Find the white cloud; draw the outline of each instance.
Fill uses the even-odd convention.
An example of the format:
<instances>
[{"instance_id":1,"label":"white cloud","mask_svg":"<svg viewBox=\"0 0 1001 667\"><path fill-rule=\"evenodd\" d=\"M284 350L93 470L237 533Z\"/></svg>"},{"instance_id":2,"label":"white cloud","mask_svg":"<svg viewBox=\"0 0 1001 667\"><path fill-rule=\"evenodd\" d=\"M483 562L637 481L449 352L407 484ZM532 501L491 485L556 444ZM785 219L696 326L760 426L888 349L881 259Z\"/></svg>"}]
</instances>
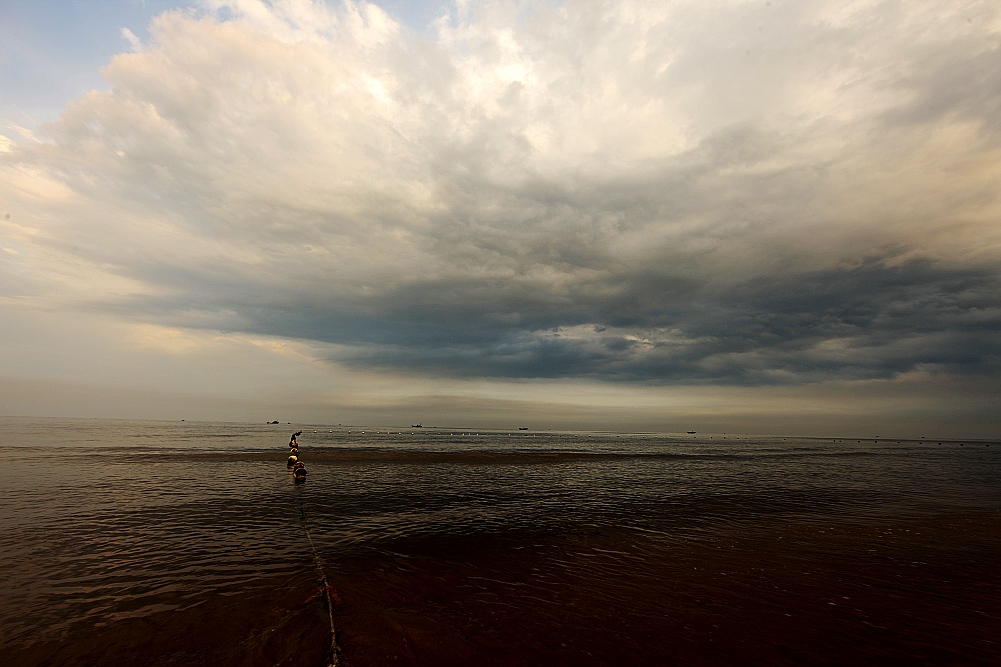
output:
<instances>
[{"instance_id":1,"label":"white cloud","mask_svg":"<svg viewBox=\"0 0 1001 667\"><path fill-rule=\"evenodd\" d=\"M173 11L156 18L146 45L125 27L121 33L134 52L119 54L103 71L112 89L75 100L39 143L0 142L0 200L12 216L0 224L0 245L21 250L4 295L71 312L100 309L150 328L139 338L169 354L201 350L184 331L205 328L273 339L315 341L314 356L443 376L567 375L646 380L637 369L656 368L661 380L739 381L815 381L859 373L842 341L854 340L875 377L906 373L940 355L930 341L959 329L949 310L989 312L1001 252L1000 189L1001 11L993 2L904 3L595 2L458 4L430 36L414 34L373 4L348 2L338 8L307 0L212 2L199 12ZM891 331L882 310L903 298L923 309L906 326L925 320L933 330L892 330L928 343L890 346L879 341ZM975 339L981 365L991 355L993 319L960 332ZM810 283L814 292L797 302L797 285Z\"/></svg>"},{"instance_id":2,"label":"white cloud","mask_svg":"<svg viewBox=\"0 0 1001 667\"><path fill-rule=\"evenodd\" d=\"M134 52L141 50L141 41L128 27L122 27L120 31L121 36L125 42L129 45L130 49Z\"/></svg>"}]
</instances>

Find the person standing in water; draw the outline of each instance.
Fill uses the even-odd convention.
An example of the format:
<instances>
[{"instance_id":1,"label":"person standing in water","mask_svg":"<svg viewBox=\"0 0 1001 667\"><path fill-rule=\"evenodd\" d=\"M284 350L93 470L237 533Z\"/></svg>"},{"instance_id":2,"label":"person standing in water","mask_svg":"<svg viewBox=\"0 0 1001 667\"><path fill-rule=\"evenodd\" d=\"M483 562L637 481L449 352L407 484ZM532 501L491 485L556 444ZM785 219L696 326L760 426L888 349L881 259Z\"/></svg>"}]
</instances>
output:
<instances>
[{"instance_id":1,"label":"person standing in water","mask_svg":"<svg viewBox=\"0 0 1001 667\"><path fill-rule=\"evenodd\" d=\"M306 478L307 473L303 462L298 459L297 436L302 434L302 431L298 431L292 434L289 444L290 450L290 455L288 459L288 466L292 471L296 482L304 482Z\"/></svg>"}]
</instances>

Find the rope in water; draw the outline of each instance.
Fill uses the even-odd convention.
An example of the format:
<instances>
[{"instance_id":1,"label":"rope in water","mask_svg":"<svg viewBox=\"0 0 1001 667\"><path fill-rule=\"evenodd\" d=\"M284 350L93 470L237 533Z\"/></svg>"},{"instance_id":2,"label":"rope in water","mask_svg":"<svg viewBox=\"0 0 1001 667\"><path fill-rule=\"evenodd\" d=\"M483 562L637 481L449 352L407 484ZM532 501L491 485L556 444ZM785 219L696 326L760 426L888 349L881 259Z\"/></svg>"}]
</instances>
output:
<instances>
[{"instance_id":1,"label":"rope in water","mask_svg":"<svg viewBox=\"0 0 1001 667\"><path fill-rule=\"evenodd\" d=\"M296 494L303 526L309 542L316 568L323 584L323 591L327 604L328 618L331 638L329 667L340 667L340 651L336 639L336 632L333 615L334 605L332 590L324 570L310 531L306 509L300 492Z\"/></svg>"}]
</instances>

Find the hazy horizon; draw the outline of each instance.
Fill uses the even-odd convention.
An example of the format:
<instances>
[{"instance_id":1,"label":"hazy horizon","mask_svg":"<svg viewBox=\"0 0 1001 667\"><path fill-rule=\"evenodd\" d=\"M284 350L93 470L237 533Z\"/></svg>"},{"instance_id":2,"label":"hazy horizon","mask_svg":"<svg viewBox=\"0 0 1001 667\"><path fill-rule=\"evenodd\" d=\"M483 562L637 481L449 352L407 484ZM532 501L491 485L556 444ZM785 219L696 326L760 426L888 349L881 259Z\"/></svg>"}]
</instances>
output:
<instances>
[{"instance_id":1,"label":"hazy horizon","mask_svg":"<svg viewBox=\"0 0 1001 667\"><path fill-rule=\"evenodd\" d=\"M491 428L780 433L810 436L1001 438L1001 23L1001 5L978 0L922 5L878 1L748 2L328 2L305 0L103 1L0 6L0 289L0 413L29 416L349 423L459 423Z\"/></svg>"}]
</instances>

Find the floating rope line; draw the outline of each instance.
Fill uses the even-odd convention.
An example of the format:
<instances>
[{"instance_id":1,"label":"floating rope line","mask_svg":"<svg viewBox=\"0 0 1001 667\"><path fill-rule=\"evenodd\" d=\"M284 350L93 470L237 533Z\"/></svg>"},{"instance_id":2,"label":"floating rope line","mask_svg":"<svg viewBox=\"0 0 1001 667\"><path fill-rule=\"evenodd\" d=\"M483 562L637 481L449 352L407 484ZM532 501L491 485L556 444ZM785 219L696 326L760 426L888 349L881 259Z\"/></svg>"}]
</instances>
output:
<instances>
[{"instance_id":1,"label":"floating rope line","mask_svg":"<svg viewBox=\"0 0 1001 667\"><path fill-rule=\"evenodd\" d=\"M324 595L327 603L328 618L331 638L330 651L330 661L328 667L340 667L340 650L336 640L336 632L333 615L334 605L334 590L330 585L324 570L309 528L308 519L304 503L301 496L302 490L296 494L303 526L309 542L317 571L323 584L321 591ZM314 599L320 593L318 592L307 601Z\"/></svg>"}]
</instances>

